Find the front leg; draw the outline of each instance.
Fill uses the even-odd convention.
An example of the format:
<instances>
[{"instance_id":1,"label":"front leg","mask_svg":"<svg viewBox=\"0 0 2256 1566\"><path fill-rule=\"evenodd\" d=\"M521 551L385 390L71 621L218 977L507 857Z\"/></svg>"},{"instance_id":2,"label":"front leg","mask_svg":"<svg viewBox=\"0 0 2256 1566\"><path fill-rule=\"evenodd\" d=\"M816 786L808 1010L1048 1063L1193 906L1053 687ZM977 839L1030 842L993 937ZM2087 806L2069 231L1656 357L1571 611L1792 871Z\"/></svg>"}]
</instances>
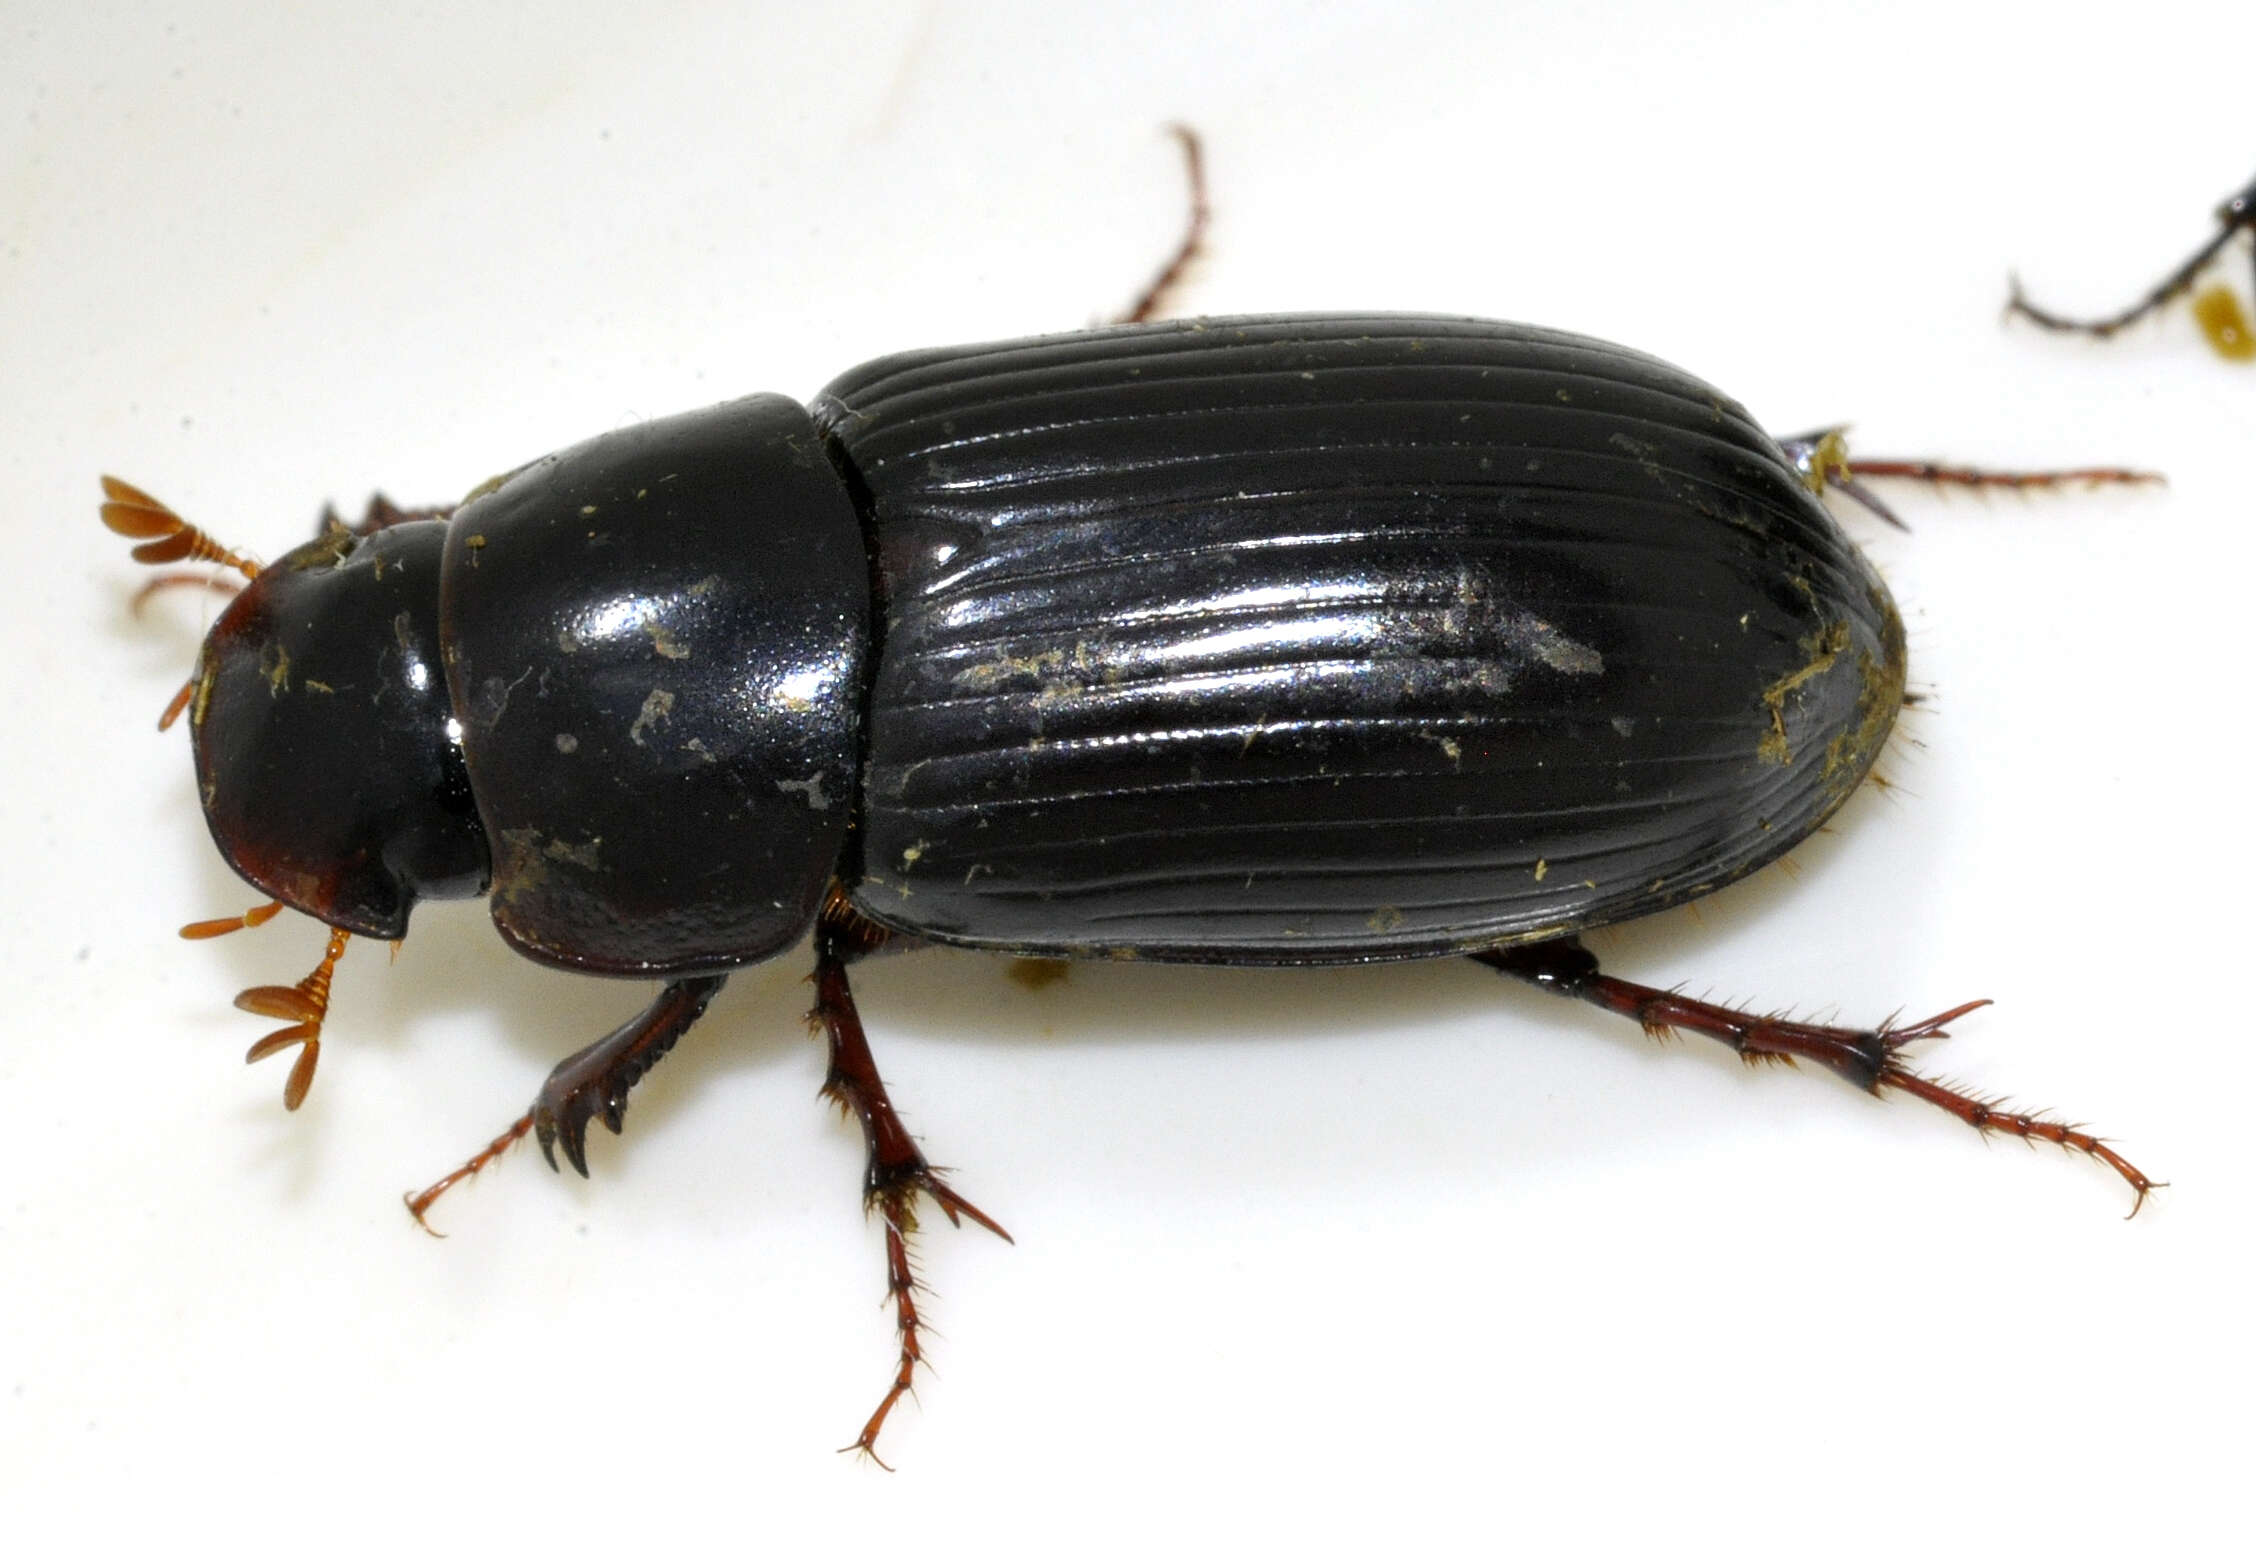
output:
<instances>
[{"instance_id":1,"label":"front leg","mask_svg":"<svg viewBox=\"0 0 2256 1566\"><path fill-rule=\"evenodd\" d=\"M567 1160L585 1178L589 1173L585 1157L586 1126L597 1115L614 1134L620 1133L629 1092L701 1016L728 977L724 974L672 981L641 1014L596 1043L560 1062L547 1077L530 1113L531 1127L551 1168L556 1168L555 1147L561 1140Z\"/></svg>"},{"instance_id":2,"label":"front leg","mask_svg":"<svg viewBox=\"0 0 2256 1566\"><path fill-rule=\"evenodd\" d=\"M566 1058L551 1071L530 1110L461 1166L428 1187L405 1198L410 1214L427 1230L427 1209L454 1184L481 1171L529 1133L534 1133L552 1168L556 1167L555 1146L560 1140L570 1164L585 1178L589 1172L585 1157L585 1133L589 1121L599 1116L614 1133L620 1133L629 1092L701 1016L728 976L721 974L672 981L638 1016L596 1043Z\"/></svg>"}]
</instances>

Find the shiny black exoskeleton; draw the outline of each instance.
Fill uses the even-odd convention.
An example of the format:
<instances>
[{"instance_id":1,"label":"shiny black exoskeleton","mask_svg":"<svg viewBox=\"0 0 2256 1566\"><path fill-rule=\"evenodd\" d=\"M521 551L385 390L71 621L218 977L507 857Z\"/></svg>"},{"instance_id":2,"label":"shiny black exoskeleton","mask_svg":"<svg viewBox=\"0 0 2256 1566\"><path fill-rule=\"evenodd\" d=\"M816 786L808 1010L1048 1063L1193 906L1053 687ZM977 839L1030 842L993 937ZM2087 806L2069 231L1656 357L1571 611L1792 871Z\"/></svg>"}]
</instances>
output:
<instances>
[{"instance_id":1,"label":"shiny black exoskeleton","mask_svg":"<svg viewBox=\"0 0 2256 1566\"><path fill-rule=\"evenodd\" d=\"M398 938L415 899L488 890L502 933L538 959L602 973L676 976L759 962L801 938L834 880L856 911L893 932L1021 952L1241 963L1339 962L1464 951L1622 920L1691 898L1771 861L1816 827L1864 775L1898 708L1905 670L1901 628L1885 589L1772 441L1728 398L1652 358L1567 334L1465 319L1291 317L1136 326L895 357L848 372L807 409L764 396L609 434L520 469L437 520L308 544L246 589L212 633L194 716L207 805L223 851L269 893L341 928Z\"/></svg>"},{"instance_id":2,"label":"shiny black exoskeleton","mask_svg":"<svg viewBox=\"0 0 2256 1566\"><path fill-rule=\"evenodd\" d=\"M333 927L328 957L300 986L246 991L238 1004L288 1022L251 1053L302 1046L286 1101L304 1096L344 932L400 938L419 898L486 894L504 937L545 963L666 982L642 1015L560 1064L526 1117L410 1205L415 1213L528 1132L582 1170L589 1121L620 1128L631 1087L696 1021L728 972L815 936L816 1016L830 1039L829 1092L863 1124L902 1350L895 1381L855 1444L868 1451L922 1356L908 1240L915 1200L1003 1232L934 1173L892 1109L849 994L847 964L904 938L1053 956L1308 965L1461 953L1556 994L1923 1098L1974 1126L2071 1147L2108 1163L2143 1197L2152 1182L2098 1139L1912 1074L1900 1052L1971 1008L1866 1031L1730 1010L1605 975L1576 933L1678 904L1750 873L1809 835L1865 777L1904 699L1904 634L1886 589L1813 493L1856 472L1991 481L1929 464L1848 465L1831 438L1783 449L1716 390L1648 356L1569 334L1485 321L1397 316L1285 316L1141 325L896 356L847 372L808 406L765 395L604 435L489 482L443 518L377 510L260 570L115 480L105 516L152 560L220 559L253 576L208 636L188 702L205 809L221 851L250 882Z\"/></svg>"}]
</instances>

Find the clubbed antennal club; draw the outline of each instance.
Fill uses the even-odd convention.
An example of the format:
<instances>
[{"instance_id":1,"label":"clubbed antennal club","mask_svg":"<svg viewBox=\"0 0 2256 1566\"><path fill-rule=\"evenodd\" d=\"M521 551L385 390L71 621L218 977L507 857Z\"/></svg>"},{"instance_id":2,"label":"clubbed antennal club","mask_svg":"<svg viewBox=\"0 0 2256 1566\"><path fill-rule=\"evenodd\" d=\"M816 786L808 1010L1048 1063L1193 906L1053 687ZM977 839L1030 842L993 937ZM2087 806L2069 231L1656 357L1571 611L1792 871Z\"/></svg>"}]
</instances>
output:
<instances>
[{"instance_id":1,"label":"clubbed antennal club","mask_svg":"<svg viewBox=\"0 0 2256 1566\"><path fill-rule=\"evenodd\" d=\"M102 521L112 531L128 538L144 540L131 553L142 564L160 565L191 561L215 564L234 571L248 581L261 570L257 561L226 548L202 529L190 523L154 497L107 474L100 481L107 499L101 508Z\"/></svg>"},{"instance_id":2,"label":"clubbed antennal club","mask_svg":"<svg viewBox=\"0 0 2256 1566\"><path fill-rule=\"evenodd\" d=\"M299 1108L309 1091L319 1057L321 1030L328 1009L333 973L349 938L349 931L331 927L325 954L311 973L294 985L255 986L239 993L233 1002L240 1010L284 1021L289 1025L265 1035L247 1051L246 1063L254 1063L295 1044L301 1048L286 1082L284 1104L290 1111ZM185 939L207 939L262 925L282 909L278 901L249 909L244 915L193 922L179 931Z\"/></svg>"},{"instance_id":3,"label":"clubbed antennal club","mask_svg":"<svg viewBox=\"0 0 2256 1566\"><path fill-rule=\"evenodd\" d=\"M99 512L105 525L116 534L141 541L132 551L134 559L146 565L167 565L186 561L212 564L237 573L248 583L262 569L256 560L229 549L146 492L106 474L100 480L106 499ZM209 579L193 573L167 572L148 582L133 600L136 612L152 593L171 586L207 583ZM159 730L169 729L193 697L194 683L191 679L174 696L159 719Z\"/></svg>"}]
</instances>

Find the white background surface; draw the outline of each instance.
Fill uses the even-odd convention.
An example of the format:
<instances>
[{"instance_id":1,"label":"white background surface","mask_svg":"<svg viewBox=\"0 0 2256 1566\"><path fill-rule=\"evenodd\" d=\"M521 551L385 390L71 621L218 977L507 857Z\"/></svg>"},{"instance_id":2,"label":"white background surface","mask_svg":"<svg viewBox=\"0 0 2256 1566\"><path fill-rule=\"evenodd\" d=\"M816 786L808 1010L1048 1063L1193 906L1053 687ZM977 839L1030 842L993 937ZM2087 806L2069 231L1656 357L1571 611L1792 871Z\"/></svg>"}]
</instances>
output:
<instances>
[{"instance_id":1,"label":"white background surface","mask_svg":"<svg viewBox=\"0 0 2256 1566\"><path fill-rule=\"evenodd\" d=\"M12 563L0 906L0 1508L21 1559L222 1542L237 1559L519 1552L668 1560L702 1547L776 1561L1436 1555L2188 1559L2246 1535L2250 1195L2246 634L2256 369L2214 359L2182 312L2105 349L1999 325L2007 268L2064 309L2122 303L2205 236L2211 207L2248 177L2246 8L2149 5L2104 24L1969 3L1843 9L1344 5L1134 8L1132 20L1069 21L1036 4L483 8L430 12L15 3L0 11L0 527ZM1832 832L1740 890L1594 942L1625 976L1856 1021L1996 997L1927 1058L1939 1071L2088 1119L2173 1186L2134 1224L2111 1177L2061 1153L1985 1144L1929 1109L1873 1103L1818 1073L1747 1073L1709 1043L1662 1044L1459 963L1305 975L1084 968L1030 995L994 959L928 952L863 970L863 1014L911 1126L1020 1243L942 1232L927 1247L939 1370L886 1438L895 1476L839 1455L891 1373L878 1234L858 1218L859 1140L818 1107L801 956L741 977L576 1180L522 1152L444 1203L434 1243L397 1205L519 1113L551 1063L637 1008L646 988L563 977L509 957L476 906L425 909L395 965L371 942L348 954L311 1103L292 1117L233 992L301 975L321 945L304 919L192 948L172 928L251 903L204 839L182 736L151 733L210 609L185 592L130 620L137 570L95 522L95 474L113 469L269 558L303 535L323 498L431 501L584 434L758 388L802 394L879 351L1082 325L1131 298L1179 222L1175 117L1207 133L1219 217L1188 309L1418 308L1530 319L1636 343L1716 381L1779 431L1854 418L1864 450L2028 464L2128 461L2169 471L2167 493L1992 503L1902 492L1910 538L1849 516L1903 601L1924 708Z\"/></svg>"}]
</instances>

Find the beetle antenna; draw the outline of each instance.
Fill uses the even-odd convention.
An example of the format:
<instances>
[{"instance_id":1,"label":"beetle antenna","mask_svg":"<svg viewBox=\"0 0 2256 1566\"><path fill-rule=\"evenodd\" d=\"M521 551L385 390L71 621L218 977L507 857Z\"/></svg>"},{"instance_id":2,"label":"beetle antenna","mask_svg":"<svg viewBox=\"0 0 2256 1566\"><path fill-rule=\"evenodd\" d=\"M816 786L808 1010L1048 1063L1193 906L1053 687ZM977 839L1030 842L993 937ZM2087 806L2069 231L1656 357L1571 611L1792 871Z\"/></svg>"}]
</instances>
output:
<instances>
[{"instance_id":1,"label":"beetle antenna","mask_svg":"<svg viewBox=\"0 0 2256 1566\"><path fill-rule=\"evenodd\" d=\"M99 479L106 498L99 511L103 522L113 533L141 541L131 553L142 564L161 565L185 561L210 563L235 572L248 582L262 569L256 560L231 550L145 492L108 474ZM166 572L145 583L130 603L136 616L152 594L171 587L199 583L231 592L237 590L222 580L193 572ZM191 678L172 698L158 721L159 731L168 730L193 698L196 682Z\"/></svg>"},{"instance_id":2,"label":"beetle antenna","mask_svg":"<svg viewBox=\"0 0 2256 1566\"><path fill-rule=\"evenodd\" d=\"M255 559L234 552L147 493L106 474L100 480L106 499L99 512L107 528L127 538L144 540L131 553L142 564L163 565L186 560L208 562L233 570L249 581L261 570ZM182 578L159 578L160 583Z\"/></svg>"},{"instance_id":3,"label":"beetle antenna","mask_svg":"<svg viewBox=\"0 0 2256 1566\"><path fill-rule=\"evenodd\" d=\"M2021 492L2072 487L2096 488L2104 486L2167 485L2167 477L2157 472L2117 467L2091 467L2048 470L2011 470L1978 468L1926 460L1857 458L1849 460L1846 480L1835 480L1845 492L1856 493L1849 486L1857 479L1881 478L1910 480L1934 485Z\"/></svg>"},{"instance_id":4,"label":"beetle antenna","mask_svg":"<svg viewBox=\"0 0 2256 1566\"><path fill-rule=\"evenodd\" d=\"M258 986L244 990L234 998L237 1008L255 1014L284 1020L290 1024L263 1037L247 1051L246 1063L254 1063L293 1044L301 1047L286 1083L284 1101L286 1109L297 1110L305 1099L318 1061L322 1025L329 1005L332 974L349 938L349 931L331 926L326 953L312 972L294 986Z\"/></svg>"},{"instance_id":5,"label":"beetle antenna","mask_svg":"<svg viewBox=\"0 0 2256 1566\"><path fill-rule=\"evenodd\" d=\"M157 727L160 732L168 730L187 707L193 698L198 682L192 678L180 687L161 714Z\"/></svg>"},{"instance_id":6,"label":"beetle antenna","mask_svg":"<svg viewBox=\"0 0 2256 1566\"><path fill-rule=\"evenodd\" d=\"M213 938L248 928L255 928L267 922L280 912L283 906L279 899L247 910L243 915L198 921L183 926L178 933L182 939L200 940Z\"/></svg>"}]
</instances>

